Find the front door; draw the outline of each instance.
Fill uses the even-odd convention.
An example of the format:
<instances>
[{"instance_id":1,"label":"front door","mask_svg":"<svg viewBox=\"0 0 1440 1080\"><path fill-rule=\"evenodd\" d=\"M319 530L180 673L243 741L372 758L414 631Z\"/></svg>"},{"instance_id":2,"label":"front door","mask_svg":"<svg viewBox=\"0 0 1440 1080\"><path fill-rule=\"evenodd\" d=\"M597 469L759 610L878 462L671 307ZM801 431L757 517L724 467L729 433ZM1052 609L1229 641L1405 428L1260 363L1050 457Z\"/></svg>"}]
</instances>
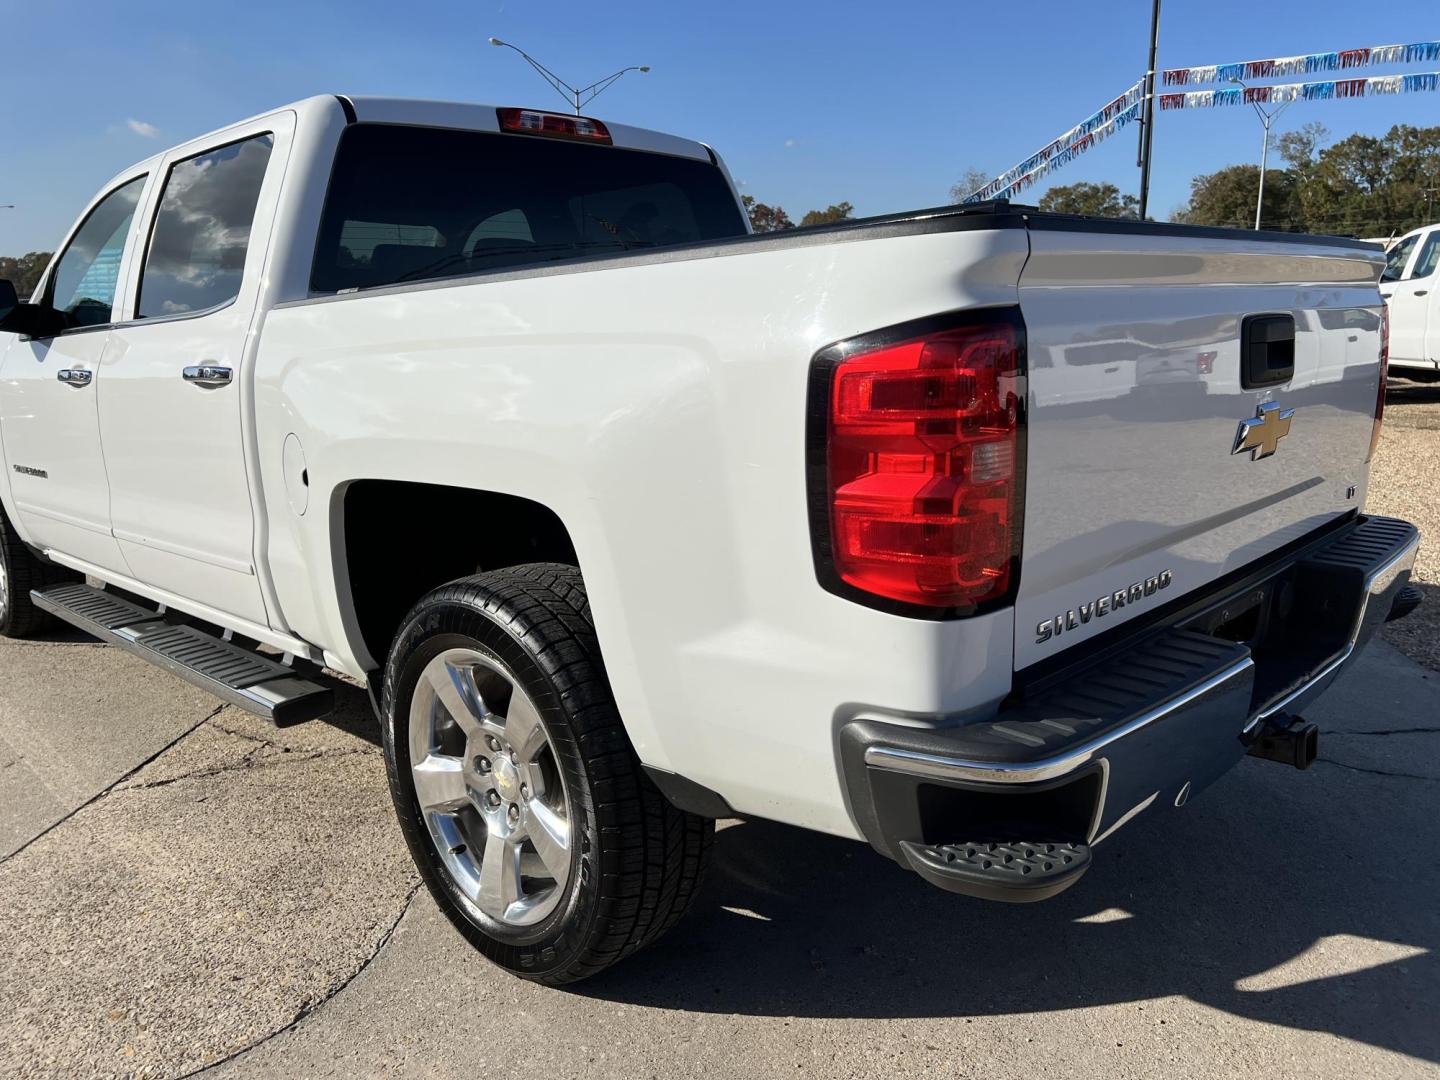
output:
<instances>
[{"instance_id":1,"label":"front door","mask_svg":"<svg viewBox=\"0 0 1440 1080\"><path fill-rule=\"evenodd\" d=\"M1427 354L1426 340L1436 276L1437 263L1440 259L1440 229L1408 238L1391 251L1382 290L1387 299L1390 321L1390 355L1392 359L1416 362L1430 360L1432 354Z\"/></svg>"},{"instance_id":2,"label":"front door","mask_svg":"<svg viewBox=\"0 0 1440 1080\"><path fill-rule=\"evenodd\" d=\"M1421 339L1419 357L1440 365L1440 227L1431 230L1416 258L1407 281L1402 283L1408 286L1415 301L1423 305Z\"/></svg>"},{"instance_id":3,"label":"front door","mask_svg":"<svg viewBox=\"0 0 1440 1080\"><path fill-rule=\"evenodd\" d=\"M144 174L127 178L96 201L48 271L38 298L61 313L67 328L51 338L14 340L4 354L0 375L0 426L16 512L29 539L38 547L120 573L128 572L109 525L109 493L101 448L97 405L103 358L111 343L112 312L136 234L134 216L147 180Z\"/></svg>"},{"instance_id":4,"label":"front door","mask_svg":"<svg viewBox=\"0 0 1440 1080\"><path fill-rule=\"evenodd\" d=\"M137 276L132 319L114 327L100 378L100 424L109 481L111 523L121 550L135 578L197 605L262 625L268 622L254 557L255 526L249 484L244 420L246 359L283 158L276 139L284 134L271 122L229 132L223 145L194 145L166 155L148 246Z\"/></svg>"}]
</instances>

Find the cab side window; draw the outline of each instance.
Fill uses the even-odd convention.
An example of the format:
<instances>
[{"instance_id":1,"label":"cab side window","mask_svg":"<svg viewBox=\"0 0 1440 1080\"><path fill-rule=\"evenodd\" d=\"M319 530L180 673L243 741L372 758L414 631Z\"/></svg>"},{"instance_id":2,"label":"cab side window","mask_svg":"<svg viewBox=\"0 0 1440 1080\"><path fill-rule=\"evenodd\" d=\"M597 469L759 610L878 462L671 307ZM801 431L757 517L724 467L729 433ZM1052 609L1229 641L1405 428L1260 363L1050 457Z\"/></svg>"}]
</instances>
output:
<instances>
[{"instance_id":1,"label":"cab side window","mask_svg":"<svg viewBox=\"0 0 1440 1080\"><path fill-rule=\"evenodd\" d=\"M1385 270L1382 275L1382 281L1396 281L1400 280L1418 238L1417 236L1409 236L1398 243L1388 252Z\"/></svg>"},{"instance_id":2,"label":"cab side window","mask_svg":"<svg viewBox=\"0 0 1440 1080\"><path fill-rule=\"evenodd\" d=\"M1417 259L1413 270L1409 277L1411 279L1425 278L1434 274L1440 265L1440 229L1430 233Z\"/></svg>"},{"instance_id":3,"label":"cab side window","mask_svg":"<svg viewBox=\"0 0 1440 1080\"><path fill-rule=\"evenodd\" d=\"M138 318L171 316L212 309L233 301L239 294L254 215L274 139L267 134L225 146L179 162L171 168L165 184L141 278L137 311Z\"/></svg>"},{"instance_id":4,"label":"cab side window","mask_svg":"<svg viewBox=\"0 0 1440 1080\"><path fill-rule=\"evenodd\" d=\"M127 182L107 196L92 210L57 261L48 286L46 298L48 305L61 313L67 329L107 324L111 322L120 265L133 217L144 187L145 177L141 176Z\"/></svg>"}]
</instances>

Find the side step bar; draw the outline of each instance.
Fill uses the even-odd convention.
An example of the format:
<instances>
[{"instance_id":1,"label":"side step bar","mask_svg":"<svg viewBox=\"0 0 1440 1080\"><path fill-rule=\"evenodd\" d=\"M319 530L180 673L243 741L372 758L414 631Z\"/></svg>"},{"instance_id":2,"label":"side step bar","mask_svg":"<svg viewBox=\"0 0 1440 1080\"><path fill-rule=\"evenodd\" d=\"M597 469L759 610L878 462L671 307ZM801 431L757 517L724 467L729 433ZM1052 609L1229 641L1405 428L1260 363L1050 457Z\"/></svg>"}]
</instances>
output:
<instances>
[{"instance_id":1,"label":"side step bar","mask_svg":"<svg viewBox=\"0 0 1440 1080\"><path fill-rule=\"evenodd\" d=\"M285 727L324 715L333 709L333 690L298 675L292 668L252 650L218 638L194 626L167 622L161 613L84 583L65 583L31 591L32 600L39 607L90 634L161 667L233 705Z\"/></svg>"}]
</instances>

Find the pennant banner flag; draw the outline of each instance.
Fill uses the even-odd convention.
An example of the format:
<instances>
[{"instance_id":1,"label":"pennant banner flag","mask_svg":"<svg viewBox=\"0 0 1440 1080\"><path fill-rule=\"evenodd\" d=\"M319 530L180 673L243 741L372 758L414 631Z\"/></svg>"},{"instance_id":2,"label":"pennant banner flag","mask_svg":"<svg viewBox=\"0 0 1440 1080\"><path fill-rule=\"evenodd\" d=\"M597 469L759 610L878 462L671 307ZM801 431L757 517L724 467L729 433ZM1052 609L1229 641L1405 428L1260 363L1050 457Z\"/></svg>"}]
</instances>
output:
<instances>
[{"instance_id":1,"label":"pennant banner flag","mask_svg":"<svg viewBox=\"0 0 1440 1080\"><path fill-rule=\"evenodd\" d=\"M1324 100L1440 90L1440 72L1302 83L1295 83L1166 94L1158 95L1159 110L1215 107L1253 103L1279 104L1299 100Z\"/></svg>"},{"instance_id":2,"label":"pennant banner flag","mask_svg":"<svg viewBox=\"0 0 1440 1080\"><path fill-rule=\"evenodd\" d=\"M1137 100L1122 110L1112 115L1109 119L1074 138L1057 150L1054 143L1039 155L1035 155L1024 163L1032 166L1029 170L1018 174L1013 169L965 199L966 203L997 199L1008 199L1030 187L1044 175L1067 164L1139 117L1144 102Z\"/></svg>"},{"instance_id":3,"label":"pennant banner flag","mask_svg":"<svg viewBox=\"0 0 1440 1080\"><path fill-rule=\"evenodd\" d=\"M1030 186L1036 178L1068 162L1139 116L1144 94L1144 79L1140 79L1119 96L1044 147L967 197L963 202L968 203L1008 197L1014 192Z\"/></svg>"},{"instance_id":4,"label":"pennant banner flag","mask_svg":"<svg viewBox=\"0 0 1440 1080\"><path fill-rule=\"evenodd\" d=\"M1431 62L1440 59L1440 40L1408 44L1388 45L1235 63L1164 70L1161 83L1166 86L1202 85L1206 83L1265 78L1348 69L1366 66Z\"/></svg>"}]
</instances>

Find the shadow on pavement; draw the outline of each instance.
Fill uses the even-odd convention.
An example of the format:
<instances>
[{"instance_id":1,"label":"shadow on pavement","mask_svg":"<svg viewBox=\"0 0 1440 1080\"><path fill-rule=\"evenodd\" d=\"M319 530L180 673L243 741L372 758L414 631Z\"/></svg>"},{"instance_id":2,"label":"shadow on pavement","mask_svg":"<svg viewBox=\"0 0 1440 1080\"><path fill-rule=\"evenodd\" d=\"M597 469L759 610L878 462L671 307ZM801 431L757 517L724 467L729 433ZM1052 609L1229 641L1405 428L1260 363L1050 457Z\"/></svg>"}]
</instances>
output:
<instances>
[{"instance_id":1,"label":"shadow on pavement","mask_svg":"<svg viewBox=\"0 0 1440 1080\"><path fill-rule=\"evenodd\" d=\"M317 721L326 724L378 747L382 741L379 723L372 709L367 691L327 673L320 678L325 684L331 686L335 695L335 710L322 718Z\"/></svg>"},{"instance_id":2,"label":"shadow on pavement","mask_svg":"<svg viewBox=\"0 0 1440 1080\"><path fill-rule=\"evenodd\" d=\"M688 920L660 945L577 989L581 994L653 1007L770 1016L893 1018L1033 1013L1180 996L1244 1018L1332 1034L1439 1061L1436 877L1425 853L1435 851L1434 786L1411 779L1374 780L1322 762L1308 775L1248 761L1185 810L1142 819L1100 847L1089 875L1061 897L1031 906L991 904L936 891L860 844L755 820L722 830L707 891Z\"/></svg>"},{"instance_id":3,"label":"shadow on pavement","mask_svg":"<svg viewBox=\"0 0 1440 1080\"><path fill-rule=\"evenodd\" d=\"M1390 379L1387 384L1386 399L1388 404L1428 404L1440 402L1440 382L1435 381L1397 381L1397 373L1392 371ZM1398 376L1403 380L1405 376Z\"/></svg>"}]
</instances>

